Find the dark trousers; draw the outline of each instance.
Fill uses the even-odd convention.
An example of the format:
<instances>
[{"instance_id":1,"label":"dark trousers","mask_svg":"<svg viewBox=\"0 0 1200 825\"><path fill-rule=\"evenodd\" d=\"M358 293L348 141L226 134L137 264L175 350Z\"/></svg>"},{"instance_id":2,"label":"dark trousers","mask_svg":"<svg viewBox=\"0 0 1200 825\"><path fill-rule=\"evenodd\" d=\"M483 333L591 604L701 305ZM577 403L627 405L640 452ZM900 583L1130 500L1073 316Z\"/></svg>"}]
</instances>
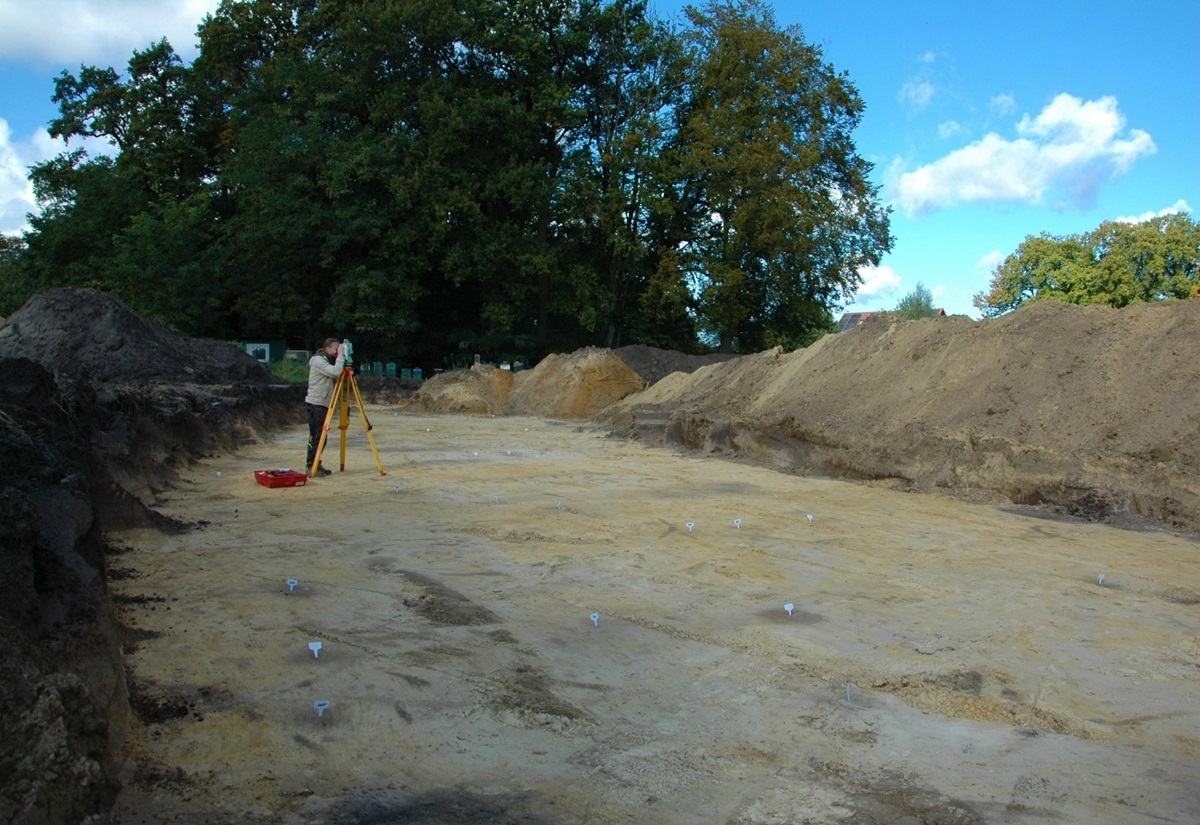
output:
<instances>
[{"instance_id":1,"label":"dark trousers","mask_svg":"<svg viewBox=\"0 0 1200 825\"><path fill-rule=\"evenodd\" d=\"M305 467L306 473L314 470L312 466L326 416L328 412L328 407L311 404L306 404L309 432L307 456Z\"/></svg>"}]
</instances>

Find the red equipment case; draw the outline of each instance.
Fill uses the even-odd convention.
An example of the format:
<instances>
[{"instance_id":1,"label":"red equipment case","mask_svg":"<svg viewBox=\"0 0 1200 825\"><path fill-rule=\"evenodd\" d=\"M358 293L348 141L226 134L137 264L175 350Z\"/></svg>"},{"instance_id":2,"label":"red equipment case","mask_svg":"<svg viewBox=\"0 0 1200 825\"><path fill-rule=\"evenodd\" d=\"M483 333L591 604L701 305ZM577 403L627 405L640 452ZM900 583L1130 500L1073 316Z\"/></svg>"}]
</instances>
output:
<instances>
[{"instance_id":1,"label":"red equipment case","mask_svg":"<svg viewBox=\"0 0 1200 825\"><path fill-rule=\"evenodd\" d=\"M304 486L307 480L307 474L289 469L281 469L277 470L256 470L254 474L257 482L262 485L270 488Z\"/></svg>"}]
</instances>

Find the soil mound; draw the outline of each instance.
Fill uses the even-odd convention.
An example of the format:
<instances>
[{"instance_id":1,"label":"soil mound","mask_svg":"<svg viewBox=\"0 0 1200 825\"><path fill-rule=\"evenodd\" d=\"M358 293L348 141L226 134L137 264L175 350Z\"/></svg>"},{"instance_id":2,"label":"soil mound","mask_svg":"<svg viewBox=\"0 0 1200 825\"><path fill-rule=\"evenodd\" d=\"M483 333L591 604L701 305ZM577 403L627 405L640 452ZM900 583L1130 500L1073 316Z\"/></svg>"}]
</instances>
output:
<instances>
[{"instance_id":1,"label":"soil mound","mask_svg":"<svg viewBox=\"0 0 1200 825\"><path fill-rule=\"evenodd\" d=\"M268 369L247 354L226 343L178 335L133 311L117 297L96 289L55 289L32 298L0 327L0 352L11 357L27 357L58 375L67 375L94 385L145 382L181 384L271 384L277 382Z\"/></svg>"},{"instance_id":2,"label":"soil mound","mask_svg":"<svg viewBox=\"0 0 1200 825\"><path fill-rule=\"evenodd\" d=\"M644 387L646 383L609 349L586 348L567 355L549 355L532 370L515 375L513 395L506 407L506 413L553 418L586 418Z\"/></svg>"},{"instance_id":3,"label":"soil mound","mask_svg":"<svg viewBox=\"0 0 1200 825\"><path fill-rule=\"evenodd\" d=\"M105 477L93 485L102 500L97 501L103 528L154 521L144 507L175 480L175 470L192 460L257 439L265 431L302 419L304 386L279 382L266 367L228 343L177 335L133 311L116 296L94 289L56 289L32 298L0 327L0 357L28 358L54 375L57 387L90 387L96 398L86 418L93 430L90 441Z\"/></svg>"},{"instance_id":4,"label":"soil mound","mask_svg":"<svg viewBox=\"0 0 1200 825\"><path fill-rule=\"evenodd\" d=\"M610 350L587 348L567 355L556 354L546 357L534 369L517 373L488 366L478 366L466 371L444 374L427 381L413 398L413 407L428 412L452 412L499 415L527 415L552 418L586 418L645 386L645 381Z\"/></svg>"},{"instance_id":5,"label":"soil mound","mask_svg":"<svg viewBox=\"0 0 1200 825\"><path fill-rule=\"evenodd\" d=\"M1030 506L1117 523L1146 521L1191 533L1200 532L1200 370L1192 344L1200 338L1200 301L1136 305L1120 310L1037 301L999 319L975 322L961 316L908 322L879 318L793 353L776 350L670 377L604 411L598 418L626 432L710 452L743 456L787 469L876 482L909 490L946 492L965 498Z\"/></svg>"},{"instance_id":6,"label":"soil mound","mask_svg":"<svg viewBox=\"0 0 1200 825\"><path fill-rule=\"evenodd\" d=\"M440 412L503 415L512 391L514 373L487 365L477 365L468 370L445 373L426 381L410 402L415 409L428 412Z\"/></svg>"},{"instance_id":7,"label":"soil mound","mask_svg":"<svg viewBox=\"0 0 1200 825\"><path fill-rule=\"evenodd\" d=\"M741 356L729 354L711 354L695 355L638 344L626 346L613 350L614 354L651 386L674 372L692 373L701 367L736 359Z\"/></svg>"}]
</instances>

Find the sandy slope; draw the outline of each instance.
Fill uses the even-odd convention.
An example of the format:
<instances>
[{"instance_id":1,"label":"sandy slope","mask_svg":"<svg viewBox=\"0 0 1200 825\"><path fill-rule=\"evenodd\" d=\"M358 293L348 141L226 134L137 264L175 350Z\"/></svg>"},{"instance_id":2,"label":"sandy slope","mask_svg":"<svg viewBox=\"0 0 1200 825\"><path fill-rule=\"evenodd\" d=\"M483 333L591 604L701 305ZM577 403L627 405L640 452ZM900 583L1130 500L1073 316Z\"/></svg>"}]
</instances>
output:
<instances>
[{"instance_id":1,"label":"sandy slope","mask_svg":"<svg viewBox=\"0 0 1200 825\"><path fill-rule=\"evenodd\" d=\"M1148 522L1194 534L1200 533L1200 359L1200 300L1113 309L1038 302L998 319L976 323L961 316L910 322L879 320L821 340L806 350L758 354L665 379L603 411L599 418L631 433L707 451L745 456L785 469L886 483L898 489L948 493L962 498L1036 506L1115 523Z\"/></svg>"},{"instance_id":2,"label":"sandy slope","mask_svg":"<svg viewBox=\"0 0 1200 825\"><path fill-rule=\"evenodd\" d=\"M379 478L361 434L351 430L347 472L294 490L267 490L252 481L252 469L291 463L304 447L301 430L196 466L164 510L204 527L180 536L137 530L115 537L130 548L114 560L114 589L137 648L128 650L139 707L162 721L138 725L128 745L130 781L117 806L117 822L321 822L1145 823L1199 821L1200 575L1197 543L1165 534L1023 516L951 499L814 479L607 438L598 430L535 419L420 415L371 410L387 476ZM332 702L322 718L312 706L320 698ZM306 645L323 641L319 659Z\"/></svg>"}]
</instances>

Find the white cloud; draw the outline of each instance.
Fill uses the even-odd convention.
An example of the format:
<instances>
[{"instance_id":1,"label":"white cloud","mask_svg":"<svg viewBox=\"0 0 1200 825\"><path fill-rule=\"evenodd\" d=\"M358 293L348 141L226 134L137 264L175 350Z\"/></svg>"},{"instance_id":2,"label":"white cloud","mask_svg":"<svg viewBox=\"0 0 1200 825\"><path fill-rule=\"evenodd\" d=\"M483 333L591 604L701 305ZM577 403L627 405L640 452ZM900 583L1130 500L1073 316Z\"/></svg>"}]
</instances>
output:
<instances>
[{"instance_id":1,"label":"white cloud","mask_svg":"<svg viewBox=\"0 0 1200 825\"><path fill-rule=\"evenodd\" d=\"M923 109L931 102L935 92L934 86L926 80L912 80L905 83L898 94L898 100L902 103L910 105L917 109Z\"/></svg>"},{"instance_id":2,"label":"white cloud","mask_svg":"<svg viewBox=\"0 0 1200 825\"><path fill-rule=\"evenodd\" d=\"M26 139L14 138L7 121L0 117L0 233L11 234L28 229L27 214L38 212L32 184L28 178L29 167L52 158L69 148L60 139L52 138L45 129L38 129ZM83 149L92 157L99 155L112 155L115 150L108 142L93 138L77 138L71 141L70 149Z\"/></svg>"},{"instance_id":3,"label":"white cloud","mask_svg":"<svg viewBox=\"0 0 1200 825\"><path fill-rule=\"evenodd\" d=\"M976 268L990 273L1003 262L1006 256L998 248L987 253L976 262L975 267Z\"/></svg>"},{"instance_id":4,"label":"white cloud","mask_svg":"<svg viewBox=\"0 0 1200 825\"><path fill-rule=\"evenodd\" d=\"M27 178L27 167L30 163L29 146L14 145L8 122L0 118L0 232L9 234L21 231L27 226L26 214L35 210L35 202L32 185Z\"/></svg>"},{"instance_id":5,"label":"white cloud","mask_svg":"<svg viewBox=\"0 0 1200 825\"><path fill-rule=\"evenodd\" d=\"M1157 147L1147 132L1136 128L1125 132L1126 121L1113 96L1087 101L1061 93L1035 117L1025 114L1015 127L1017 137L1009 139L994 132L929 164L908 172L902 159L894 161L888 175L888 189L893 198L908 214L928 214L948 206L964 203L1015 202L1039 204L1053 194L1056 206L1071 204L1084 209L1094 204L1098 190L1105 180L1125 174L1139 157L1155 153Z\"/></svg>"},{"instance_id":6,"label":"white cloud","mask_svg":"<svg viewBox=\"0 0 1200 825\"><path fill-rule=\"evenodd\" d=\"M1192 209L1185 199L1180 199L1174 204L1161 210L1145 212L1137 216L1123 216L1115 218L1115 221L1123 223L1132 224L1141 223L1159 217L1176 214L1191 213Z\"/></svg>"},{"instance_id":7,"label":"white cloud","mask_svg":"<svg viewBox=\"0 0 1200 825\"><path fill-rule=\"evenodd\" d=\"M946 139L955 135L963 131L963 126L956 121L950 120L939 123L938 128L938 137L941 139Z\"/></svg>"},{"instance_id":8,"label":"white cloud","mask_svg":"<svg viewBox=\"0 0 1200 825\"><path fill-rule=\"evenodd\" d=\"M936 57L934 52L930 50L923 53L919 58L921 62L928 63L932 63L935 61Z\"/></svg>"},{"instance_id":9,"label":"white cloud","mask_svg":"<svg viewBox=\"0 0 1200 825\"><path fill-rule=\"evenodd\" d=\"M861 277L863 282L857 291L857 297L863 297L874 296L893 292L899 287L901 282L899 277L890 266L865 266L859 268L858 273Z\"/></svg>"},{"instance_id":10,"label":"white cloud","mask_svg":"<svg viewBox=\"0 0 1200 825\"><path fill-rule=\"evenodd\" d=\"M68 66L95 63L123 68L133 51L166 37L178 53L190 57L195 53L196 30L203 17L217 9L218 0L43 0L33 3L23 0L0 0L0 53L6 61L23 61Z\"/></svg>"},{"instance_id":11,"label":"white cloud","mask_svg":"<svg viewBox=\"0 0 1200 825\"><path fill-rule=\"evenodd\" d=\"M1001 116L1006 116L1011 114L1016 111L1017 105L1014 96L1008 93L1004 93L994 96L989 102L989 109L994 113Z\"/></svg>"}]
</instances>

